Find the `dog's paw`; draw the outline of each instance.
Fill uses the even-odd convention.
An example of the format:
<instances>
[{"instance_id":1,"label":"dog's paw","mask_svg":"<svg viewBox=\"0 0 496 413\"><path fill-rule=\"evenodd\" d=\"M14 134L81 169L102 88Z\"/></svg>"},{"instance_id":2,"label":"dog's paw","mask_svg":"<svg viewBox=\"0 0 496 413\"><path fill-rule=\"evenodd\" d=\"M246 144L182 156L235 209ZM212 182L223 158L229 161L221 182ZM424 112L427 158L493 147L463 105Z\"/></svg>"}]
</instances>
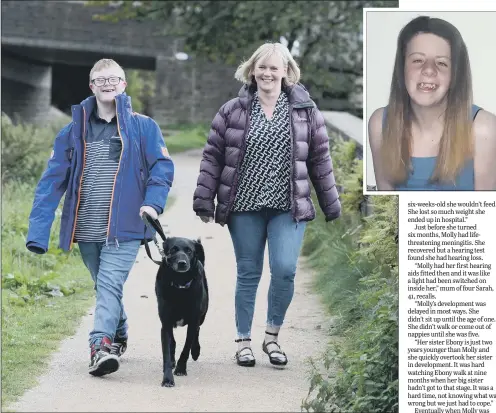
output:
<instances>
[{"instance_id":1,"label":"dog's paw","mask_svg":"<svg viewBox=\"0 0 496 413\"><path fill-rule=\"evenodd\" d=\"M174 373L177 376L187 376L187 374L186 365L181 364L177 364L179 365L175 368Z\"/></svg>"},{"instance_id":2,"label":"dog's paw","mask_svg":"<svg viewBox=\"0 0 496 413\"><path fill-rule=\"evenodd\" d=\"M164 387L174 387L175 385L174 379L172 377L171 379L164 377L161 384L163 388Z\"/></svg>"},{"instance_id":3,"label":"dog's paw","mask_svg":"<svg viewBox=\"0 0 496 413\"><path fill-rule=\"evenodd\" d=\"M196 346L194 346L191 350L191 355L193 360L196 361L198 358L200 354L200 345Z\"/></svg>"}]
</instances>

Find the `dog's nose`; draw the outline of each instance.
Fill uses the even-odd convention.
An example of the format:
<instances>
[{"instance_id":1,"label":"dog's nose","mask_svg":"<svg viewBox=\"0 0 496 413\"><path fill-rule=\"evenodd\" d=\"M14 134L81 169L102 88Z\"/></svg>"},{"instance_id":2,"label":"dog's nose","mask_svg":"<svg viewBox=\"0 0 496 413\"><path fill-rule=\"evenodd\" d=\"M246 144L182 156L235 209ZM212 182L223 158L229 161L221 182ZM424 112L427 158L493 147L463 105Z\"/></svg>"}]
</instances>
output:
<instances>
[{"instance_id":1,"label":"dog's nose","mask_svg":"<svg viewBox=\"0 0 496 413\"><path fill-rule=\"evenodd\" d=\"M178 268L181 269L185 269L187 266L187 262L185 260L181 260L176 264L178 264Z\"/></svg>"}]
</instances>

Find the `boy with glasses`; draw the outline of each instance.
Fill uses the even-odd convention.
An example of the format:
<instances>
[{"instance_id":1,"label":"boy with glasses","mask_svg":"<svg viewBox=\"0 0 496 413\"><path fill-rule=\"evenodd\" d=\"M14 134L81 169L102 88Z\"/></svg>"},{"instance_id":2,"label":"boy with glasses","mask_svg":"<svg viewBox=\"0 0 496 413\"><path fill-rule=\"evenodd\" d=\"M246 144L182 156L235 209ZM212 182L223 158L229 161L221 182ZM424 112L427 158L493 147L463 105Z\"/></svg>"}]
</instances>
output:
<instances>
[{"instance_id":1,"label":"boy with glasses","mask_svg":"<svg viewBox=\"0 0 496 413\"><path fill-rule=\"evenodd\" d=\"M50 160L36 188L32 210L30 215L26 246L31 251L43 255L47 250L55 211L64 193L65 198L61 220L59 247L66 251L71 250L73 242L77 242L83 261L90 272L95 285L96 299L93 330L89 333L90 357L89 374L100 376L114 372L119 368L119 358L127 348L127 318L122 301L124 284L136 258L140 245L152 238L140 217L145 212L155 219L163 212L174 176L174 165L169 155L159 126L152 118L132 112L130 99L124 92L127 85L123 68L111 59L102 59L90 70L90 85L93 95L72 108L72 122L63 128L56 137Z\"/></svg>"}]
</instances>

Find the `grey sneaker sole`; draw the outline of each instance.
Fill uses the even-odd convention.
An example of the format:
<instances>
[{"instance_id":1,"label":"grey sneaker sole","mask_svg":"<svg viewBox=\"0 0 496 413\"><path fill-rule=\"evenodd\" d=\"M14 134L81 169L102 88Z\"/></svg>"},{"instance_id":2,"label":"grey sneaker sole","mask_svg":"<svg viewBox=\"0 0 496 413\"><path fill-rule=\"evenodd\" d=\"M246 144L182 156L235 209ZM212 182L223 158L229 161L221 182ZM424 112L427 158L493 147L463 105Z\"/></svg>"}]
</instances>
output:
<instances>
[{"instance_id":1,"label":"grey sneaker sole","mask_svg":"<svg viewBox=\"0 0 496 413\"><path fill-rule=\"evenodd\" d=\"M89 368L89 374L96 376L101 376L115 372L119 369L119 361L117 355L109 355L101 359L96 365Z\"/></svg>"}]
</instances>

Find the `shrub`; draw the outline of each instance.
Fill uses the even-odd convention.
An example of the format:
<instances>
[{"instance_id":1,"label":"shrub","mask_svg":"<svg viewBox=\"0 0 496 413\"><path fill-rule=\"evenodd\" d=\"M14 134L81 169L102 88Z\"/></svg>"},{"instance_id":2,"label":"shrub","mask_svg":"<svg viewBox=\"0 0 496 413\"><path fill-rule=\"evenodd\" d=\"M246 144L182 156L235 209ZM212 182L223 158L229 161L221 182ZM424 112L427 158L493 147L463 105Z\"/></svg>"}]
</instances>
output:
<instances>
[{"instance_id":1,"label":"shrub","mask_svg":"<svg viewBox=\"0 0 496 413\"><path fill-rule=\"evenodd\" d=\"M51 123L44 127L20 123L14 124L8 116L2 113L1 117L2 149L2 163L1 170L3 183L11 181L33 183L39 179L46 166L56 135L67 122L59 120Z\"/></svg>"},{"instance_id":2,"label":"shrub","mask_svg":"<svg viewBox=\"0 0 496 413\"><path fill-rule=\"evenodd\" d=\"M352 145L339 141L332 150L337 182L344 186L342 195L343 213L341 218L326 226L320 211L315 221L309 225L302 250L317 273L315 284L329 313L337 320L329 334L340 334L342 339L333 341L321 359L325 372L319 367L316 360L311 361L310 393L301 406L305 411L392 413L398 412L398 248L397 244L398 224L398 197L374 197L372 201L373 214L367 217L360 216L360 206L364 201L361 184L362 176L361 162L355 160Z\"/></svg>"},{"instance_id":3,"label":"shrub","mask_svg":"<svg viewBox=\"0 0 496 413\"><path fill-rule=\"evenodd\" d=\"M126 82L127 80L126 94L130 96L132 100L133 111L149 115L149 109L150 102L154 95L155 91L155 74L153 71L135 70L126 70Z\"/></svg>"},{"instance_id":4,"label":"shrub","mask_svg":"<svg viewBox=\"0 0 496 413\"><path fill-rule=\"evenodd\" d=\"M46 254L38 255L31 252L25 247L29 212L31 208L34 194L34 186L30 184L17 183L8 183L3 186L2 221L2 289L7 295L9 301L14 304L21 305L34 302L47 295L51 297L69 295L76 292L76 288L67 278L65 274L66 268L74 265L74 257L79 255L79 251L76 247L69 253L65 253L58 248L58 233L60 226L61 209L57 209L50 239L49 250Z\"/></svg>"}]
</instances>

